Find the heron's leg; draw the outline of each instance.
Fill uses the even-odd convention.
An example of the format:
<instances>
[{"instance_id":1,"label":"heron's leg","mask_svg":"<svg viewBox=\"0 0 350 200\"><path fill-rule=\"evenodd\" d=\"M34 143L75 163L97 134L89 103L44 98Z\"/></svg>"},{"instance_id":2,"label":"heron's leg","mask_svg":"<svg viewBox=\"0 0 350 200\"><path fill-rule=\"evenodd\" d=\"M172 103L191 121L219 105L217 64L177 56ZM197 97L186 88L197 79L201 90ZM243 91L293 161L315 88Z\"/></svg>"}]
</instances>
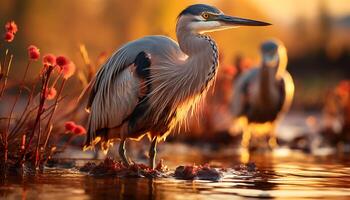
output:
<instances>
[{"instance_id":1,"label":"heron's leg","mask_svg":"<svg viewBox=\"0 0 350 200\"><path fill-rule=\"evenodd\" d=\"M249 146L251 138L251 128L249 124L246 124L243 129L243 131L241 145L244 149L249 149Z\"/></svg>"},{"instance_id":2,"label":"heron's leg","mask_svg":"<svg viewBox=\"0 0 350 200\"><path fill-rule=\"evenodd\" d=\"M120 143L119 148L119 155L122 160L123 164L126 164L124 165L129 166L130 164L128 159L126 155L125 145L126 141L126 140L127 139L123 138Z\"/></svg>"},{"instance_id":3,"label":"heron's leg","mask_svg":"<svg viewBox=\"0 0 350 200\"><path fill-rule=\"evenodd\" d=\"M273 149L277 147L278 145L276 135L276 122L272 122L271 127L268 143L270 148Z\"/></svg>"},{"instance_id":4,"label":"heron's leg","mask_svg":"<svg viewBox=\"0 0 350 200\"><path fill-rule=\"evenodd\" d=\"M153 170L154 169L156 160L157 146L157 141L158 137L156 136L154 137L153 137L150 148L149 153L149 155L150 159L149 157L150 166Z\"/></svg>"}]
</instances>

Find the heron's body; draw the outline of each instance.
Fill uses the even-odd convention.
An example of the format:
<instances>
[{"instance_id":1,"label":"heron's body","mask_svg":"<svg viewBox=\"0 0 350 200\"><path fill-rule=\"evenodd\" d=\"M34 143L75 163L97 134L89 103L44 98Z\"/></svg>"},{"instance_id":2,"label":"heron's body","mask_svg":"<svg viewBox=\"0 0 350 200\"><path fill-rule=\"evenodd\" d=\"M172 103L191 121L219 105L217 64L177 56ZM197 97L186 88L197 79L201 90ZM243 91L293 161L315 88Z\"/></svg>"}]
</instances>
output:
<instances>
[{"instance_id":1,"label":"heron's body","mask_svg":"<svg viewBox=\"0 0 350 200\"><path fill-rule=\"evenodd\" d=\"M233 104L241 104L239 105L234 105L242 109L235 109L236 113L233 114L237 117L246 116L249 123L262 123L274 121L277 119L279 113L284 109L288 109L290 101L286 101L286 93L289 93L288 88L284 86L293 84L290 74L286 71L281 80L277 80L269 74L274 74L273 72L269 72L270 68L264 71L262 68L255 68L243 74L236 82L234 91L235 95L233 96L244 96L244 98L238 98L233 101ZM268 84L267 88L264 84Z\"/></svg>"},{"instance_id":2,"label":"heron's body","mask_svg":"<svg viewBox=\"0 0 350 200\"><path fill-rule=\"evenodd\" d=\"M267 62L263 61L261 66L250 70L240 76L236 81L234 87L234 91L232 103L232 109L235 120L242 117L245 118L243 126L247 126L244 127L242 144L245 148L249 145L249 141L251 137L251 132L256 130L250 130L250 124L264 124L269 123L271 128L274 129L276 121L280 119L282 115L289 110L294 94L294 84L291 76L286 69L287 59L283 45L279 47L274 41L270 45L269 42L264 45L273 46L264 51L274 55L274 60ZM270 130L270 146L275 146L276 144L274 130ZM277 50L278 47L284 50Z\"/></svg>"},{"instance_id":3,"label":"heron's body","mask_svg":"<svg viewBox=\"0 0 350 200\"><path fill-rule=\"evenodd\" d=\"M187 113L194 109L200 100L204 97L207 90L215 79L218 65L218 52L216 44L210 37L202 34L207 31L219 30L237 25L253 25L260 26L269 24L261 22L226 16L221 11L214 7L202 4L190 6L180 13L176 28L178 43L166 36L149 36L128 43L115 52L99 71L94 79L90 84L91 89L89 101L87 108L91 111L89 118L88 138L86 142L87 146L93 145L100 141L102 148L107 148L111 140L122 139L119 151L124 163L128 163L125 153L124 145L127 138L139 138L147 133L152 137L152 143L150 151L151 163L153 168L157 141L163 138L181 121L186 117Z\"/></svg>"},{"instance_id":4,"label":"heron's body","mask_svg":"<svg viewBox=\"0 0 350 200\"><path fill-rule=\"evenodd\" d=\"M92 97L90 101L91 110L99 110L99 112L91 112L90 130L97 131L104 128L117 129L113 138L127 137L128 138L138 138L146 133L154 134L160 136L170 131L184 116L177 115L177 110L186 107L189 102L204 94L206 89L214 78L216 73L217 61L217 49L215 44L209 37L195 36L198 41L198 52L190 57L183 53L177 43L171 39L163 36L151 36L145 37L127 44L117 51L100 71L97 75L95 87L99 89L93 89ZM137 73L134 61L140 52L144 52L150 56L150 65L141 70L149 70L149 74L143 77ZM195 64L193 62L202 55L207 55Z\"/></svg>"}]
</instances>

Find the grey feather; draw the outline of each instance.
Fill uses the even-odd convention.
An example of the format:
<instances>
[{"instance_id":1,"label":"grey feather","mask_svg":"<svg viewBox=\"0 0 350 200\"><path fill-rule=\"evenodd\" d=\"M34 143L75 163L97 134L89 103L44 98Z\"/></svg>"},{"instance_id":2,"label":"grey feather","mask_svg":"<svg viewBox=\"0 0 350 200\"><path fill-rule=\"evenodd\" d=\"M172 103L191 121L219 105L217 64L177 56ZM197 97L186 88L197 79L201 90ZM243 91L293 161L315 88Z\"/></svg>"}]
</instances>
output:
<instances>
[{"instance_id":1,"label":"grey feather","mask_svg":"<svg viewBox=\"0 0 350 200\"><path fill-rule=\"evenodd\" d=\"M149 107L145 113L143 123L139 124L138 129L165 132L170 131L175 125L176 121L180 121L184 118L172 119L179 108L183 109L187 109L186 113L191 111L196 103L193 99L202 95L200 92L203 87L208 87L208 79L207 74L213 67L213 63L212 52L213 44L210 44L209 38L203 40L194 34L194 39L198 40L197 48L201 48L201 56L205 55L206 59L199 59L199 55L186 59L186 55L181 50L177 43L171 39L163 36L148 36L126 44L115 53L98 72L90 96L88 105L91 111L89 119L89 130L88 132L89 142L93 141L96 131L103 128L114 128L120 126L127 116L134 110L138 103L138 94L141 88L140 80L135 74L132 69L132 63L138 53L143 51L150 55L152 64L150 68L151 72L150 82L146 84L151 84L152 90L149 97ZM189 99L192 105L185 108L184 107ZM132 134L130 130L125 130L128 134ZM149 124L154 124L154 127L149 127ZM164 131L160 126L166 126ZM210 79L214 78L216 71ZM217 64L216 57L214 64Z\"/></svg>"},{"instance_id":2,"label":"grey feather","mask_svg":"<svg viewBox=\"0 0 350 200\"><path fill-rule=\"evenodd\" d=\"M254 68L244 73L240 76L239 75L238 79L234 82L233 97L231 105L231 110L233 114L233 116L237 117L243 115L245 112L247 106L248 100L249 84L257 78L259 72L259 68Z\"/></svg>"}]
</instances>

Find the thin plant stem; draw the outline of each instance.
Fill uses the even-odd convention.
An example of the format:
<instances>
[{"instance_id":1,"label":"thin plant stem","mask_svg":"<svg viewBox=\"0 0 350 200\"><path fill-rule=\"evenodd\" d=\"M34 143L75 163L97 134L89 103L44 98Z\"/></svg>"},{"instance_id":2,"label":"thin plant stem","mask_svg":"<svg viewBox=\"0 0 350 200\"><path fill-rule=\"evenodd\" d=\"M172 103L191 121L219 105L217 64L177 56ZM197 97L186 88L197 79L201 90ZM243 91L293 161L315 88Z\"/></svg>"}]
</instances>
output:
<instances>
[{"instance_id":1,"label":"thin plant stem","mask_svg":"<svg viewBox=\"0 0 350 200\"><path fill-rule=\"evenodd\" d=\"M42 131L41 124L41 118L39 118L38 126L39 128L39 132L37 141L37 145L35 151L35 167L37 167L39 163L40 157L40 143Z\"/></svg>"},{"instance_id":2,"label":"thin plant stem","mask_svg":"<svg viewBox=\"0 0 350 200\"><path fill-rule=\"evenodd\" d=\"M19 130L17 131L15 131L11 132L10 136L14 135L12 134L20 131L22 127L28 119L28 116L38 108L40 106L37 106L33 108L26 113L22 122L20 122L20 124L17 129ZM44 111L43 110L43 114L52 110L54 106L54 105L55 104L51 105ZM60 98L59 101L59 102L63 100L66 96L64 96ZM45 116L41 119L44 119L48 116Z\"/></svg>"},{"instance_id":3,"label":"thin plant stem","mask_svg":"<svg viewBox=\"0 0 350 200\"><path fill-rule=\"evenodd\" d=\"M60 149L61 152L65 151L65 150L68 146L73 140L74 139L75 139L77 135L74 134L70 136L70 137L63 146L61 150Z\"/></svg>"},{"instance_id":4,"label":"thin plant stem","mask_svg":"<svg viewBox=\"0 0 350 200\"><path fill-rule=\"evenodd\" d=\"M45 150L48 143L49 138L53 128L53 125L50 125L49 128L46 138L44 143L43 148Z\"/></svg>"},{"instance_id":5,"label":"thin plant stem","mask_svg":"<svg viewBox=\"0 0 350 200\"><path fill-rule=\"evenodd\" d=\"M66 80L67 79L65 79L64 78L62 82L58 93L56 99L54 106L54 107L49 118L47 122L46 128L44 130L46 131L43 133L46 133L49 129L51 122L51 121L58 106L58 101L61 94L63 90ZM46 140L44 141L47 141L49 139L51 131L49 131L46 136ZM47 146L44 146L44 150L46 147Z\"/></svg>"},{"instance_id":6,"label":"thin plant stem","mask_svg":"<svg viewBox=\"0 0 350 200\"><path fill-rule=\"evenodd\" d=\"M10 111L7 127L5 131L4 139L5 141L5 153L4 158L5 162L7 161L8 143L8 138L11 121L11 117L12 119L13 112L18 100L22 93L24 86L24 84L27 74L31 61L29 60L26 67L25 72L22 79L20 83L19 93L17 95Z\"/></svg>"},{"instance_id":7,"label":"thin plant stem","mask_svg":"<svg viewBox=\"0 0 350 200\"><path fill-rule=\"evenodd\" d=\"M58 75L52 84L53 85L49 88L55 87L55 86L57 82L61 76L60 74L59 77Z\"/></svg>"},{"instance_id":8,"label":"thin plant stem","mask_svg":"<svg viewBox=\"0 0 350 200\"><path fill-rule=\"evenodd\" d=\"M23 111L21 115L19 120L18 121L15 126L10 133L10 135L14 133L17 129L19 125L20 125L22 120L25 115L26 111L27 111L32 100L34 95L34 91L37 84L37 82L36 80L32 87L27 103L24 110Z\"/></svg>"},{"instance_id":9,"label":"thin plant stem","mask_svg":"<svg viewBox=\"0 0 350 200\"><path fill-rule=\"evenodd\" d=\"M4 155L3 160L5 165L7 163L8 155L8 135L7 131L4 131L2 138L4 147ZM9 62L7 66L7 70L5 78L3 87L1 91L0 98L1 98L3 94L6 87L8 76L10 69L12 61L13 55L11 55L10 58ZM11 121L11 117L10 115L9 121Z\"/></svg>"},{"instance_id":10,"label":"thin plant stem","mask_svg":"<svg viewBox=\"0 0 350 200\"><path fill-rule=\"evenodd\" d=\"M22 155L20 157L20 162L24 162L25 155L28 150L28 149L30 146L34 137L36 128L37 128L39 121L44 109L45 99L46 101L45 95L47 88L50 76L53 69L53 68L50 67L46 73L44 73L43 82L41 90L41 94L40 101L36 118L34 122L33 129L32 129L28 143L26 145Z\"/></svg>"},{"instance_id":11,"label":"thin plant stem","mask_svg":"<svg viewBox=\"0 0 350 200\"><path fill-rule=\"evenodd\" d=\"M13 55L12 56L11 54L10 59L7 65L5 77L4 78L4 82L2 87L0 91L0 99L1 99L3 95L6 88L8 77L8 76L10 69L12 61ZM8 54L8 50L6 50L4 61L3 66L5 66L6 64L6 59Z\"/></svg>"},{"instance_id":12,"label":"thin plant stem","mask_svg":"<svg viewBox=\"0 0 350 200\"><path fill-rule=\"evenodd\" d=\"M5 54L4 60L3 61L2 66L5 67L6 61L7 56L9 51L10 50L6 49Z\"/></svg>"},{"instance_id":13,"label":"thin plant stem","mask_svg":"<svg viewBox=\"0 0 350 200\"><path fill-rule=\"evenodd\" d=\"M3 77L3 72L2 71L3 67L2 69L2 63L0 61L0 81L1 81Z\"/></svg>"}]
</instances>

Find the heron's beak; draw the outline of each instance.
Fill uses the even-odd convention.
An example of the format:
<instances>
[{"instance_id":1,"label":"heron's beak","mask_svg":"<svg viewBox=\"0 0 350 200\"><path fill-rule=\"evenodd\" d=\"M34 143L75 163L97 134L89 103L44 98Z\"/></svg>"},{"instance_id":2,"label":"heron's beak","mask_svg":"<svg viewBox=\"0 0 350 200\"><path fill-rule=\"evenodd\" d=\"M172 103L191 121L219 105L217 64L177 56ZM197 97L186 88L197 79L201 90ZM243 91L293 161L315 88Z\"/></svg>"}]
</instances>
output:
<instances>
[{"instance_id":1,"label":"heron's beak","mask_svg":"<svg viewBox=\"0 0 350 200\"><path fill-rule=\"evenodd\" d=\"M253 20L241 18L224 15L217 15L216 20L222 23L226 26L267 26L272 24L268 23L260 21Z\"/></svg>"}]
</instances>

